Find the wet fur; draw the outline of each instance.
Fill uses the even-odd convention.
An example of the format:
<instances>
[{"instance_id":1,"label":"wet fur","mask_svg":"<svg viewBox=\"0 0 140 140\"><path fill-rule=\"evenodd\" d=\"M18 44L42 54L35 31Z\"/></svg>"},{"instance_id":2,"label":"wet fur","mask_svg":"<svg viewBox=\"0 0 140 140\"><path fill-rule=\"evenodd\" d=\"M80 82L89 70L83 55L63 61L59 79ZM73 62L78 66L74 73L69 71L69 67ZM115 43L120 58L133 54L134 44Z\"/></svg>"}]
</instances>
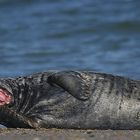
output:
<instances>
[{"instance_id":1,"label":"wet fur","mask_svg":"<svg viewBox=\"0 0 140 140\"><path fill-rule=\"evenodd\" d=\"M12 101L9 105L1 106L0 109L0 122L9 127L17 127L36 128L41 127L50 128L54 127L61 128L91 129L140 129L140 81L131 80L127 78L100 73L85 71L50 71L31 75L26 77L10 78L0 80L0 87L5 89L13 96Z\"/></svg>"}]
</instances>

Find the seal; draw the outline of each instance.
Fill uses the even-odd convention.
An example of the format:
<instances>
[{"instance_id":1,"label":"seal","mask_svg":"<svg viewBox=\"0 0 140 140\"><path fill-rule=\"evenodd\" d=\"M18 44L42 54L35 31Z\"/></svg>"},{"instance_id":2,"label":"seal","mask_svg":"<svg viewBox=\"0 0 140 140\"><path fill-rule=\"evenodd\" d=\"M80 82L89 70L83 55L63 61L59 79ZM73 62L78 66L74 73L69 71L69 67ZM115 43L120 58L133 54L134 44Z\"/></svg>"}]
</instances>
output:
<instances>
[{"instance_id":1,"label":"seal","mask_svg":"<svg viewBox=\"0 0 140 140\"><path fill-rule=\"evenodd\" d=\"M43 127L44 128L63 128L86 129L140 129L140 81L130 79L118 76L114 76L110 74L100 73L92 71L46 71L48 72L38 73L23 77L0 79L0 123L8 127L37 128Z\"/></svg>"}]
</instances>

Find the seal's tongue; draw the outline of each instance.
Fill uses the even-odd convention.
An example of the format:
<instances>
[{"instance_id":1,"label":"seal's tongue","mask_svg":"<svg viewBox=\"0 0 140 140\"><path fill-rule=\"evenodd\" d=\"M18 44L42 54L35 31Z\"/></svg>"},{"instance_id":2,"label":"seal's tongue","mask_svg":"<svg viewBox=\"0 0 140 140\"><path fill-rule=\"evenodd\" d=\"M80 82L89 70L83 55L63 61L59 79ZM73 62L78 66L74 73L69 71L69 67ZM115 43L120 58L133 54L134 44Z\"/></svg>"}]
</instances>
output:
<instances>
[{"instance_id":1,"label":"seal's tongue","mask_svg":"<svg viewBox=\"0 0 140 140\"><path fill-rule=\"evenodd\" d=\"M1 89L0 90L0 105L9 104L11 100L10 94L9 96L6 91Z\"/></svg>"}]
</instances>

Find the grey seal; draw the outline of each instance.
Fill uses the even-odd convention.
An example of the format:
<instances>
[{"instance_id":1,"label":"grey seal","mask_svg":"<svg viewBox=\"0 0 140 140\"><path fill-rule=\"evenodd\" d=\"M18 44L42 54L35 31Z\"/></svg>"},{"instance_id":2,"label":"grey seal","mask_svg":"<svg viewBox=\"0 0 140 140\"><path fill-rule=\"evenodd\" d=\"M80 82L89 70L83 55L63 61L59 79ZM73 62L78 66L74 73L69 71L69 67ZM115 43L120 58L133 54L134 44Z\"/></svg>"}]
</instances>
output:
<instances>
[{"instance_id":1,"label":"grey seal","mask_svg":"<svg viewBox=\"0 0 140 140\"><path fill-rule=\"evenodd\" d=\"M63 128L86 129L140 129L140 81L104 73L100 73L92 71L48 71L46 72L33 74L28 76L13 78L0 79L0 123L8 127L31 128Z\"/></svg>"}]
</instances>

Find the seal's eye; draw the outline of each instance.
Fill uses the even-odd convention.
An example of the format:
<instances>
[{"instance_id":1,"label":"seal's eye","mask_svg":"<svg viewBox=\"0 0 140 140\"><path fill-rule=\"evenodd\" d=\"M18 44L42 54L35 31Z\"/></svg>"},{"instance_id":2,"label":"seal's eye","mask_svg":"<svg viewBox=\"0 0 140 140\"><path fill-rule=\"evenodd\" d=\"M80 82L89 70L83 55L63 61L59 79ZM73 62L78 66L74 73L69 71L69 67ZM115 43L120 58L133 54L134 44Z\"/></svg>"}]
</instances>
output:
<instances>
[{"instance_id":1,"label":"seal's eye","mask_svg":"<svg viewBox=\"0 0 140 140\"><path fill-rule=\"evenodd\" d=\"M2 105L9 104L11 100L11 96L7 94L9 93L6 92L6 90L0 89L0 107Z\"/></svg>"}]
</instances>

